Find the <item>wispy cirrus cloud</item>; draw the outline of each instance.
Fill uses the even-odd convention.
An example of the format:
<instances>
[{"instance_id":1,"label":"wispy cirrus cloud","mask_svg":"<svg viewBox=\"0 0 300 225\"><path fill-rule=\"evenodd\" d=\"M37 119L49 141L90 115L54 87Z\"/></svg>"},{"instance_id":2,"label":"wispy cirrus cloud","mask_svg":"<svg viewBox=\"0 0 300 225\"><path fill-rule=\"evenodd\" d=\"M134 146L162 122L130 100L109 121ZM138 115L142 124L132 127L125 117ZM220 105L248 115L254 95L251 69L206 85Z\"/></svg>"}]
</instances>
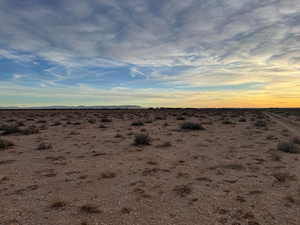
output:
<instances>
[{"instance_id":1,"label":"wispy cirrus cloud","mask_svg":"<svg viewBox=\"0 0 300 225\"><path fill-rule=\"evenodd\" d=\"M164 99L165 94L163 88L176 91L183 88L177 98L188 99L186 94L198 88L198 94L205 90L211 92L219 88L219 93L224 93L224 87L241 87L252 93L264 93L266 98L277 97L285 97L285 93L297 90L299 82L300 42L300 5L298 0L219 0L206 1L202 0L139 1L97 0L75 2L70 0L52 1L28 0L30 1L0 0L0 63L3 69L0 73L0 83L6 82L26 88L41 87L55 88L61 85L75 89L80 85L85 85L96 90L112 90L116 87L122 87L135 93L137 86L139 90L151 88ZM17 74L27 74L22 79L16 78ZM133 94L132 99L141 99ZM156 105L155 100L151 104Z\"/></svg>"}]
</instances>

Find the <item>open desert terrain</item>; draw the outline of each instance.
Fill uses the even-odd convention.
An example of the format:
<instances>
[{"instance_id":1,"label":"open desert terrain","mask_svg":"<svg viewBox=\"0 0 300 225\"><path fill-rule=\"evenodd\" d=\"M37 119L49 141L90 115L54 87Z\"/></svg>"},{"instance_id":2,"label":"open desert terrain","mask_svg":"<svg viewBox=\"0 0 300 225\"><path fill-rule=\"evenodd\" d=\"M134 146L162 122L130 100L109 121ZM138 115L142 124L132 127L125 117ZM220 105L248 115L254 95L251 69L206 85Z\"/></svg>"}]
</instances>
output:
<instances>
[{"instance_id":1,"label":"open desert terrain","mask_svg":"<svg viewBox=\"0 0 300 225\"><path fill-rule=\"evenodd\" d=\"M0 110L0 225L173 225L300 225L300 154L296 154L300 151L300 110L294 109L133 109L129 110Z\"/></svg>"}]
</instances>

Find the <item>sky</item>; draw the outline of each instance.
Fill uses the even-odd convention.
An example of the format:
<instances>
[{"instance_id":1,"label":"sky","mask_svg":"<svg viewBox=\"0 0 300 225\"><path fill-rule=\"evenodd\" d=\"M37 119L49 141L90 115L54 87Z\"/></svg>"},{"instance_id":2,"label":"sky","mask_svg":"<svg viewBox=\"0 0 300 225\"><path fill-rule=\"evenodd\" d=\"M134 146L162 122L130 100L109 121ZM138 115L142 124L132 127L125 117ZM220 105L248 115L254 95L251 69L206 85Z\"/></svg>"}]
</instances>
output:
<instances>
[{"instance_id":1,"label":"sky","mask_svg":"<svg viewBox=\"0 0 300 225\"><path fill-rule=\"evenodd\" d=\"M0 106L92 105L138 105L146 107L300 107L300 0L131 0L0 0Z\"/></svg>"}]
</instances>

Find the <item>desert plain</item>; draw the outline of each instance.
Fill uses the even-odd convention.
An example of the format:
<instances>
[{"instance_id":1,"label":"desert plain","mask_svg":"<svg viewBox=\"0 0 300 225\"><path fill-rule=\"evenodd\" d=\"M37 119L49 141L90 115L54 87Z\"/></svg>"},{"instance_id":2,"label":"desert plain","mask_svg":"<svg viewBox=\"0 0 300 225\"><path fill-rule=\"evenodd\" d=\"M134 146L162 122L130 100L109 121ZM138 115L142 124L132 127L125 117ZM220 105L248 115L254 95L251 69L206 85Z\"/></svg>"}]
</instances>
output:
<instances>
[{"instance_id":1,"label":"desert plain","mask_svg":"<svg viewBox=\"0 0 300 225\"><path fill-rule=\"evenodd\" d=\"M0 110L0 225L155 225L300 225L300 219L300 138L300 109L132 109L128 110Z\"/></svg>"}]
</instances>

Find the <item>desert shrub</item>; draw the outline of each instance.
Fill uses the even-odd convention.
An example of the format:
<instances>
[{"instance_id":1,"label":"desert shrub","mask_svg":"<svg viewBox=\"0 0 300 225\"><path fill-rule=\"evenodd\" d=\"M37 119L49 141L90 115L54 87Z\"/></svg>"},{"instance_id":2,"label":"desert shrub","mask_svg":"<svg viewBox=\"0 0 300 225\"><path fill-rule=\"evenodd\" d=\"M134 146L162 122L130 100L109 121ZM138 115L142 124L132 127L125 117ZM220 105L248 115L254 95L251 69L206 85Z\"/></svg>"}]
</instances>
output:
<instances>
[{"instance_id":1,"label":"desert shrub","mask_svg":"<svg viewBox=\"0 0 300 225\"><path fill-rule=\"evenodd\" d=\"M18 128L19 127L25 126L24 122L22 121L18 121L17 124Z\"/></svg>"},{"instance_id":2,"label":"desert shrub","mask_svg":"<svg viewBox=\"0 0 300 225\"><path fill-rule=\"evenodd\" d=\"M244 166L240 164L234 163L229 163L231 164L226 164L219 166L222 168L226 169L239 170L243 170L244 168Z\"/></svg>"},{"instance_id":3,"label":"desert shrub","mask_svg":"<svg viewBox=\"0 0 300 225\"><path fill-rule=\"evenodd\" d=\"M192 122L185 122L181 124L180 127L181 129L186 130L203 130L205 129L201 124Z\"/></svg>"},{"instance_id":4,"label":"desert shrub","mask_svg":"<svg viewBox=\"0 0 300 225\"><path fill-rule=\"evenodd\" d=\"M291 173L285 172L277 172L272 174L275 179L279 182L283 183L289 180L295 180L296 178L295 176L290 174Z\"/></svg>"},{"instance_id":5,"label":"desert shrub","mask_svg":"<svg viewBox=\"0 0 300 225\"><path fill-rule=\"evenodd\" d=\"M37 150L45 150L52 149L52 145L51 144L42 142L42 143L39 144L37 148Z\"/></svg>"},{"instance_id":6,"label":"desert shrub","mask_svg":"<svg viewBox=\"0 0 300 225\"><path fill-rule=\"evenodd\" d=\"M58 201L55 201L50 204L50 208L54 209L58 209L63 208L66 206L66 202L60 200L56 200Z\"/></svg>"},{"instance_id":7,"label":"desert shrub","mask_svg":"<svg viewBox=\"0 0 300 225\"><path fill-rule=\"evenodd\" d=\"M295 144L300 145L300 137L297 136L292 138L292 142Z\"/></svg>"},{"instance_id":8,"label":"desert shrub","mask_svg":"<svg viewBox=\"0 0 300 225\"><path fill-rule=\"evenodd\" d=\"M134 145L138 146L143 145L150 145L151 141L151 139L149 135L148 134L144 134L143 133L139 134L136 134L134 140Z\"/></svg>"},{"instance_id":9,"label":"desert shrub","mask_svg":"<svg viewBox=\"0 0 300 225\"><path fill-rule=\"evenodd\" d=\"M107 128L105 125L101 124L100 123L99 128Z\"/></svg>"},{"instance_id":10,"label":"desert shrub","mask_svg":"<svg viewBox=\"0 0 300 225\"><path fill-rule=\"evenodd\" d=\"M61 122L57 121L52 124L49 126L60 126L61 124Z\"/></svg>"},{"instance_id":11,"label":"desert shrub","mask_svg":"<svg viewBox=\"0 0 300 225\"><path fill-rule=\"evenodd\" d=\"M12 146L14 146L13 142L7 140L1 139L0 140L0 150L6 149Z\"/></svg>"},{"instance_id":12,"label":"desert shrub","mask_svg":"<svg viewBox=\"0 0 300 225\"><path fill-rule=\"evenodd\" d=\"M124 136L118 133L115 135L115 138L123 138Z\"/></svg>"},{"instance_id":13,"label":"desert shrub","mask_svg":"<svg viewBox=\"0 0 300 225\"><path fill-rule=\"evenodd\" d=\"M80 208L80 211L84 213L90 214L101 213L102 211L98 209L99 208L95 205L91 204L84 204L86 205L82 205Z\"/></svg>"},{"instance_id":14,"label":"desert shrub","mask_svg":"<svg viewBox=\"0 0 300 225\"><path fill-rule=\"evenodd\" d=\"M131 125L134 126L142 126L145 124L141 121L134 121L136 122L132 122Z\"/></svg>"},{"instance_id":15,"label":"desert shrub","mask_svg":"<svg viewBox=\"0 0 300 225\"><path fill-rule=\"evenodd\" d=\"M20 130L20 133L24 135L29 135L39 133L39 129L34 126L30 126L30 127Z\"/></svg>"},{"instance_id":16,"label":"desert shrub","mask_svg":"<svg viewBox=\"0 0 300 225\"><path fill-rule=\"evenodd\" d=\"M14 119L9 119L5 121L9 123L16 122L16 120Z\"/></svg>"},{"instance_id":17,"label":"desert shrub","mask_svg":"<svg viewBox=\"0 0 300 225\"><path fill-rule=\"evenodd\" d=\"M105 123L108 122L112 122L112 120L108 118L103 118L102 117L101 122Z\"/></svg>"},{"instance_id":18,"label":"desert shrub","mask_svg":"<svg viewBox=\"0 0 300 225\"><path fill-rule=\"evenodd\" d=\"M285 141L287 142L282 142L278 143L277 148L280 151L288 153L299 153L299 146L298 146L292 141Z\"/></svg>"},{"instance_id":19,"label":"desert shrub","mask_svg":"<svg viewBox=\"0 0 300 225\"><path fill-rule=\"evenodd\" d=\"M173 190L175 193L181 197L185 197L191 194L192 190L190 186L188 185L180 185L176 186Z\"/></svg>"},{"instance_id":20,"label":"desert shrub","mask_svg":"<svg viewBox=\"0 0 300 225\"><path fill-rule=\"evenodd\" d=\"M35 123L40 123L38 124L42 123L46 123L46 120L39 120Z\"/></svg>"},{"instance_id":21,"label":"desert shrub","mask_svg":"<svg viewBox=\"0 0 300 225\"><path fill-rule=\"evenodd\" d=\"M230 125L234 123L232 122L231 121L226 119L227 120L223 120L222 123L222 124L226 125Z\"/></svg>"},{"instance_id":22,"label":"desert shrub","mask_svg":"<svg viewBox=\"0 0 300 225\"><path fill-rule=\"evenodd\" d=\"M271 155L271 159L274 161L281 161L281 157L282 158L278 153L274 152L272 152Z\"/></svg>"},{"instance_id":23,"label":"desert shrub","mask_svg":"<svg viewBox=\"0 0 300 225\"><path fill-rule=\"evenodd\" d=\"M246 122L248 121L244 118L240 118L239 121L240 122Z\"/></svg>"},{"instance_id":24,"label":"desert shrub","mask_svg":"<svg viewBox=\"0 0 300 225\"><path fill-rule=\"evenodd\" d=\"M124 214L129 214L132 210L132 209L125 207L124 206L121 210L121 213Z\"/></svg>"},{"instance_id":25,"label":"desert shrub","mask_svg":"<svg viewBox=\"0 0 300 225\"><path fill-rule=\"evenodd\" d=\"M93 124L97 123L96 122L96 120L94 119L88 119L88 123Z\"/></svg>"},{"instance_id":26,"label":"desert shrub","mask_svg":"<svg viewBox=\"0 0 300 225\"><path fill-rule=\"evenodd\" d=\"M257 121L253 124L257 127L266 127L267 126L266 122L262 120L259 120Z\"/></svg>"},{"instance_id":27,"label":"desert shrub","mask_svg":"<svg viewBox=\"0 0 300 225\"><path fill-rule=\"evenodd\" d=\"M2 135L6 135L15 134L20 132L20 129L15 125L3 125L0 127L0 131L2 131Z\"/></svg>"},{"instance_id":28,"label":"desert shrub","mask_svg":"<svg viewBox=\"0 0 300 225\"><path fill-rule=\"evenodd\" d=\"M116 173L109 171L105 171L107 172L103 172L101 175L101 178L106 179L108 179L116 177Z\"/></svg>"},{"instance_id":29,"label":"desert shrub","mask_svg":"<svg viewBox=\"0 0 300 225\"><path fill-rule=\"evenodd\" d=\"M163 143L156 146L162 148L171 147L172 145L170 141L167 141Z\"/></svg>"},{"instance_id":30,"label":"desert shrub","mask_svg":"<svg viewBox=\"0 0 300 225\"><path fill-rule=\"evenodd\" d=\"M269 135L265 138L268 140L276 140L278 138L273 135Z\"/></svg>"},{"instance_id":31,"label":"desert shrub","mask_svg":"<svg viewBox=\"0 0 300 225\"><path fill-rule=\"evenodd\" d=\"M181 116L179 116L175 119L180 120L185 120L185 117Z\"/></svg>"}]
</instances>

